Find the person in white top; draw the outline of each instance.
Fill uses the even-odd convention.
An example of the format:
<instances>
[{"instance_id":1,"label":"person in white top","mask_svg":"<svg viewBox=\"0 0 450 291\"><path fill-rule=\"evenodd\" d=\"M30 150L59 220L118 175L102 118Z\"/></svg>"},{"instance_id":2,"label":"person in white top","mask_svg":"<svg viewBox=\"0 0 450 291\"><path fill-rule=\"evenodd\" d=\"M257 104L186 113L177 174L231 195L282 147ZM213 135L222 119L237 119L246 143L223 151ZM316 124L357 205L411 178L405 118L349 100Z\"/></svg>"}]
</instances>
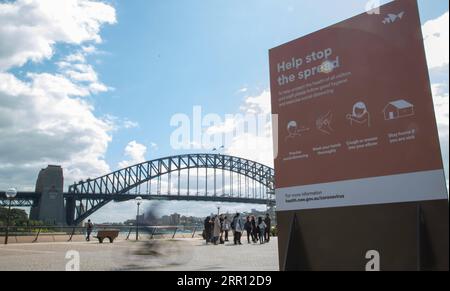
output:
<instances>
[{"instance_id":1,"label":"person in white top","mask_svg":"<svg viewBox=\"0 0 450 291\"><path fill-rule=\"evenodd\" d=\"M223 225L224 237L225 242L226 242L230 241L228 239L228 234L231 228L230 222L227 216L224 217Z\"/></svg>"},{"instance_id":2,"label":"person in white top","mask_svg":"<svg viewBox=\"0 0 450 291\"><path fill-rule=\"evenodd\" d=\"M234 232L234 242L235 246L237 244L241 245L241 237L243 229L244 229L242 221L240 217L240 213L236 213L236 214L233 219L232 224L231 226Z\"/></svg>"}]
</instances>

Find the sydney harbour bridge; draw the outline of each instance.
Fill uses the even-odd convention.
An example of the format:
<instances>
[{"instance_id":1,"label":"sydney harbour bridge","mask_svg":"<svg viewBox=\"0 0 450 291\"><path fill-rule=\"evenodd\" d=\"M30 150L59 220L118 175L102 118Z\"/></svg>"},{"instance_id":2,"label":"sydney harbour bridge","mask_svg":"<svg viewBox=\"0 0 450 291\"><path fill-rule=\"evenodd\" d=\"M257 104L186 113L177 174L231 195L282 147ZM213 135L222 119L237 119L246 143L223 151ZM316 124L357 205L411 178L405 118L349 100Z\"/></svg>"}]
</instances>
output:
<instances>
[{"instance_id":1,"label":"sydney harbour bridge","mask_svg":"<svg viewBox=\"0 0 450 291\"><path fill-rule=\"evenodd\" d=\"M0 206L5 206L11 202L14 207L31 207L30 218L48 223L64 225L77 225L110 202L120 202L134 199L138 197L148 200L167 200L221 202L274 205L274 169L267 166L250 160L232 156L217 154L186 154L156 159L121 169L97 178L83 180L69 186L67 192L64 191L63 169L59 166L50 166L40 171L36 184L35 192L18 192L14 200L8 201L4 191L0 191Z\"/></svg>"}]
</instances>

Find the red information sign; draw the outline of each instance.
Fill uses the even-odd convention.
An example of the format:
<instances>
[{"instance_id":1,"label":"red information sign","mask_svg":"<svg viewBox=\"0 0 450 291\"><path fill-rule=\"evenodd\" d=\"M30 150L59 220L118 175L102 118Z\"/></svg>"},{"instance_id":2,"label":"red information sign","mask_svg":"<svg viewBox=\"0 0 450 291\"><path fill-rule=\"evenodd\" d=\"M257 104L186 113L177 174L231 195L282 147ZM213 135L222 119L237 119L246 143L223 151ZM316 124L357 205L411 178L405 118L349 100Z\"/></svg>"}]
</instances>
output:
<instances>
[{"instance_id":1,"label":"red information sign","mask_svg":"<svg viewBox=\"0 0 450 291\"><path fill-rule=\"evenodd\" d=\"M278 152L275 162L277 211L385 203L447 199L447 193L423 42L417 2L409 0L398 0L382 6L379 14L363 14L270 50L270 62L272 105L273 114L278 114Z\"/></svg>"}]
</instances>

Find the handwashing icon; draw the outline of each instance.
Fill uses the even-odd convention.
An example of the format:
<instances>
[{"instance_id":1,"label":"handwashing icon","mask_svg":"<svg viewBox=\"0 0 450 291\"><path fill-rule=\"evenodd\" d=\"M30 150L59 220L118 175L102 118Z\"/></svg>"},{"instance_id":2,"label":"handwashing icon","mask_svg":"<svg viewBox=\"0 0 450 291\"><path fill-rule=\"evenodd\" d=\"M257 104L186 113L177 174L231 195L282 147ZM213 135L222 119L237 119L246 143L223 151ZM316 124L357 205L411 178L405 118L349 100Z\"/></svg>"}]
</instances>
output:
<instances>
[{"instance_id":1,"label":"handwashing icon","mask_svg":"<svg viewBox=\"0 0 450 291\"><path fill-rule=\"evenodd\" d=\"M316 128L320 131L328 135L330 135L333 131L333 129L331 125L333 119L333 115L331 111L328 112L328 113L319 117L316 121Z\"/></svg>"}]
</instances>

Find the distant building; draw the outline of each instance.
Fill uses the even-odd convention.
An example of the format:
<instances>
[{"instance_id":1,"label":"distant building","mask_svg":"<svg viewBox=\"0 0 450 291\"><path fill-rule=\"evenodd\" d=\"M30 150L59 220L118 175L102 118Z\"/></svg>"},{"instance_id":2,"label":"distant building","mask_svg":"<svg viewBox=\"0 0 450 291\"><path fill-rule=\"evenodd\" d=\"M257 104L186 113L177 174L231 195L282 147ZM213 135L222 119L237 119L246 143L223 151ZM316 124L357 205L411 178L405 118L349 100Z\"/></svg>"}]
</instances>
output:
<instances>
[{"instance_id":1,"label":"distant building","mask_svg":"<svg viewBox=\"0 0 450 291\"><path fill-rule=\"evenodd\" d=\"M195 222L195 217L189 216L190 217L185 216L181 216L180 220L180 224L183 225L190 225L195 224L196 220Z\"/></svg>"},{"instance_id":2,"label":"distant building","mask_svg":"<svg viewBox=\"0 0 450 291\"><path fill-rule=\"evenodd\" d=\"M161 217L153 217L149 215L145 218L144 215L140 215L138 219L139 219L139 224L143 225L156 226L202 226L204 221L204 217L184 216L177 213L174 213L170 215L165 215ZM124 222L125 225L130 225L130 224L134 225L137 221L135 219L131 219Z\"/></svg>"},{"instance_id":3,"label":"distant building","mask_svg":"<svg viewBox=\"0 0 450 291\"><path fill-rule=\"evenodd\" d=\"M167 215L165 215L161 217L161 224L166 226L171 224L171 217Z\"/></svg>"},{"instance_id":4,"label":"distant building","mask_svg":"<svg viewBox=\"0 0 450 291\"><path fill-rule=\"evenodd\" d=\"M170 218L170 225L179 225L180 223L180 214L175 213L171 215Z\"/></svg>"},{"instance_id":5,"label":"distant building","mask_svg":"<svg viewBox=\"0 0 450 291\"><path fill-rule=\"evenodd\" d=\"M142 224L143 223L145 222L145 214L143 214L138 216L137 217L137 221Z\"/></svg>"}]
</instances>

